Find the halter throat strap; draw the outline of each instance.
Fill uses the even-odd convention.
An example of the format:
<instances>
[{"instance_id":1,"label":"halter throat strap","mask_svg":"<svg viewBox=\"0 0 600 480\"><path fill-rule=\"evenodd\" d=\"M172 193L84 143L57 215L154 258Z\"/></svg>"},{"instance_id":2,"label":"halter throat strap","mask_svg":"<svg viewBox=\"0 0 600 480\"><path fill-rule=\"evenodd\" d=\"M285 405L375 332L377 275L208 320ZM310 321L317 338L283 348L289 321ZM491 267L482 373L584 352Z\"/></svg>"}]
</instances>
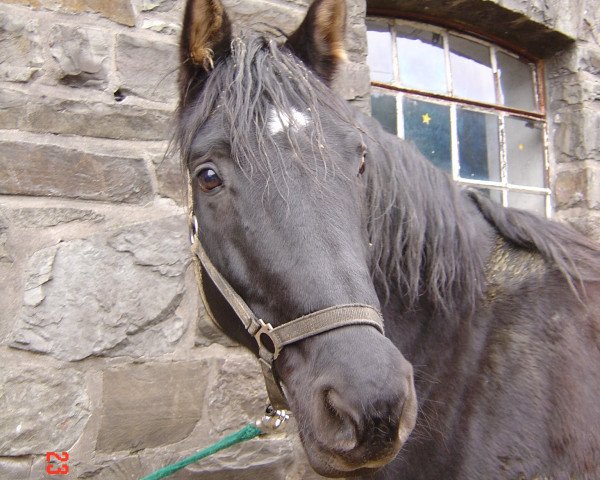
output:
<instances>
[{"instance_id":1,"label":"halter throat strap","mask_svg":"<svg viewBox=\"0 0 600 480\"><path fill-rule=\"evenodd\" d=\"M384 333L382 317L378 311L369 305L356 304L332 306L306 315L276 327L258 318L246 303L212 263L201 244L198 234L197 220L193 216L191 238L194 263L201 296L209 315L215 323L219 325L212 313L204 292L201 273L205 272L234 312L246 331L255 339L258 347L258 355L270 401L275 409L289 409L282 387L274 369L274 362L284 347L310 337L338 328L353 325L369 325L375 327L380 333Z\"/></svg>"}]
</instances>

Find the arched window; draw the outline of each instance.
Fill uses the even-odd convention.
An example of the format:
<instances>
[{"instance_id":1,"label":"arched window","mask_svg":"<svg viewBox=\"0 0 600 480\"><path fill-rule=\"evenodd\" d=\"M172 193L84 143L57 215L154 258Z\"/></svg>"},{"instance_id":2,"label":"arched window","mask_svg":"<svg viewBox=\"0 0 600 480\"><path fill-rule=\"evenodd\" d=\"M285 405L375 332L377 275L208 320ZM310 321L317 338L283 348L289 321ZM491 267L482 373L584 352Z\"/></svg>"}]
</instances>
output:
<instances>
[{"instance_id":1,"label":"arched window","mask_svg":"<svg viewBox=\"0 0 600 480\"><path fill-rule=\"evenodd\" d=\"M450 174L457 181L480 189L502 205L528 209L549 217L551 212L547 154L547 130L540 76L540 65L484 40L435 26L402 20L369 17L367 22L368 38L368 59L372 84L371 101L372 113L388 131L413 142L430 161Z\"/></svg>"}]
</instances>

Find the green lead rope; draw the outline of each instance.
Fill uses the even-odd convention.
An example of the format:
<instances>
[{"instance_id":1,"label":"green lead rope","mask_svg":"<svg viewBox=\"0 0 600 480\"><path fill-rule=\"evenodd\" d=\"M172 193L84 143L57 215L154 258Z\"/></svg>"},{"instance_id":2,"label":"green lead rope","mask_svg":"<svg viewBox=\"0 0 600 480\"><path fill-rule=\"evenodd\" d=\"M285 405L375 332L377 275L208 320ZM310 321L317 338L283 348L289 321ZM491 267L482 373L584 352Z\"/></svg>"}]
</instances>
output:
<instances>
[{"instance_id":1,"label":"green lead rope","mask_svg":"<svg viewBox=\"0 0 600 480\"><path fill-rule=\"evenodd\" d=\"M149 475L139 480L159 480L167 477L190 464L209 456L221 450L225 449L234 445L251 439L260 435L264 432L255 425L250 423L237 432L231 434L210 446L180 461L162 468Z\"/></svg>"}]
</instances>

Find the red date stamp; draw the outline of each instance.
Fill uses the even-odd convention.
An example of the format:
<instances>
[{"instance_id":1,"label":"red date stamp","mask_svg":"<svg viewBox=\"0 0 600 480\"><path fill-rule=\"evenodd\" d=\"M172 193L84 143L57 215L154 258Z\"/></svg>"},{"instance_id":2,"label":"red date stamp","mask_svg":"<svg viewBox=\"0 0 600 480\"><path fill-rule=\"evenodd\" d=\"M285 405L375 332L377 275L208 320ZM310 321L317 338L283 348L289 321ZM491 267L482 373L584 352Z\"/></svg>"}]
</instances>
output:
<instances>
[{"instance_id":1,"label":"red date stamp","mask_svg":"<svg viewBox=\"0 0 600 480\"><path fill-rule=\"evenodd\" d=\"M50 475L65 475L69 473L69 467L67 463L69 459L69 454L65 451L63 452L47 452L46 455L46 473Z\"/></svg>"}]
</instances>

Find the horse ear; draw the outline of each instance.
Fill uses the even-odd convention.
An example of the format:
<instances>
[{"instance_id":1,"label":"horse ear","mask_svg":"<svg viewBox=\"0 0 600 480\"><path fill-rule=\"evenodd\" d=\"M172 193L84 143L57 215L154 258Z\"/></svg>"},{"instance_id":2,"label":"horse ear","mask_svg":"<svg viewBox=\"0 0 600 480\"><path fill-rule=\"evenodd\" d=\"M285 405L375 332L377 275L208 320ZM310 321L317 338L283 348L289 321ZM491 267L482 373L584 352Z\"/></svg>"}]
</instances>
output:
<instances>
[{"instance_id":1,"label":"horse ear","mask_svg":"<svg viewBox=\"0 0 600 480\"><path fill-rule=\"evenodd\" d=\"M180 43L180 81L181 95L182 101L194 86L201 84L207 75L218 61L224 58L231 52L231 23L220 0L187 0Z\"/></svg>"},{"instance_id":2,"label":"horse ear","mask_svg":"<svg viewBox=\"0 0 600 480\"><path fill-rule=\"evenodd\" d=\"M293 34L289 36L286 45L294 54L302 60L328 84L332 81L333 77L340 62L347 60L344 43L346 20L346 9L345 0L316 0L310 7L304 20L300 26Z\"/></svg>"}]
</instances>

